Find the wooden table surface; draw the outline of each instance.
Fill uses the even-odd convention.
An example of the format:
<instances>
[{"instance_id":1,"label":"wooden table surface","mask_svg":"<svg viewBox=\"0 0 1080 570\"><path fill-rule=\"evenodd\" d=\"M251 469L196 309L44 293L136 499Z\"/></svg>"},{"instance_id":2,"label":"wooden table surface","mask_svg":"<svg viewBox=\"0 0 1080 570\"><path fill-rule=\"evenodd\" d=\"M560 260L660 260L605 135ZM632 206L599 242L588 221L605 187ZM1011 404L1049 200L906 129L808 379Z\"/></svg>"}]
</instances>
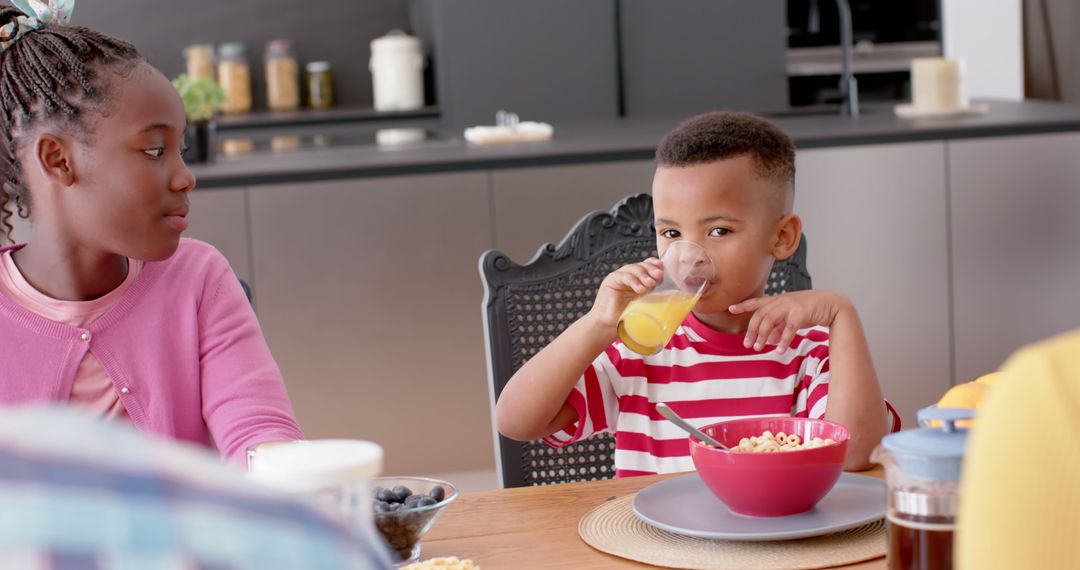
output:
<instances>
[{"instance_id":1,"label":"wooden table surface","mask_svg":"<svg viewBox=\"0 0 1080 570\"><path fill-rule=\"evenodd\" d=\"M447 556L471 559L484 570L498 570L506 568L565 568L582 569L647 568L651 566L612 556L593 549L579 537L577 529L581 517L606 501L635 492L657 481L682 474L674 474L545 486L463 493L449 506L422 540L422 559ZM886 569L884 557L874 560L841 567L846 569L877 570ZM880 478L884 477L882 467L860 474Z\"/></svg>"}]
</instances>

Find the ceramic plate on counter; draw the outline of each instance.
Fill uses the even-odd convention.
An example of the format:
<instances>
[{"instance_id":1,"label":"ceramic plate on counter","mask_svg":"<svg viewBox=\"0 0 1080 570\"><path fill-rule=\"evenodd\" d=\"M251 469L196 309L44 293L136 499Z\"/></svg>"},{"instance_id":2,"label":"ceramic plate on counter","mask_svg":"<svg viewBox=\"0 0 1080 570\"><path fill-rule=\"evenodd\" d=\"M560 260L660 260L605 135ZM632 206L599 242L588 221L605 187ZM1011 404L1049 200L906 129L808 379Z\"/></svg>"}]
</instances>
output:
<instances>
[{"instance_id":1,"label":"ceramic plate on counter","mask_svg":"<svg viewBox=\"0 0 1080 570\"><path fill-rule=\"evenodd\" d=\"M701 538L748 541L790 540L822 535L854 528L883 518L885 514L886 496L884 482L870 477L842 473L834 488L812 509L804 513L781 517L753 517L736 514L710 492L698 475L694 473L657 482L641 490L633 499L633 512L645 523L673 533Z\"/></svg>"},{"instance_id":2,"label":"ceramic plate on counter","mask_svg":"<svg viewBox=\"0 0 1080 570\"><path fill-rule=\"evenodd\" d=\"M946 118L977 114L985 114L989 109L989 103L972 103L965 107L953 109L942 110L920 109L909 103L899 104L894 107L895 114L900 117L912 119L917 118Z\"/></svg>"}]
</instances>

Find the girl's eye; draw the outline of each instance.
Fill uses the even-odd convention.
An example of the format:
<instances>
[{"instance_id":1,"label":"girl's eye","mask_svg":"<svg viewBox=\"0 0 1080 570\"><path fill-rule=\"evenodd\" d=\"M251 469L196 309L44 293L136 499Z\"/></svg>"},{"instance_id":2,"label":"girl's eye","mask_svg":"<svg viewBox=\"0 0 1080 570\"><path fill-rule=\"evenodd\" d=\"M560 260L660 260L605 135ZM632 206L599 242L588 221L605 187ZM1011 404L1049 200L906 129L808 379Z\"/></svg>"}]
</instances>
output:
<instances>
[{"instance_id":1,"label":"girl's eye","mask_svg":"<svg viewBox=\"0 0 1080 570\"><path fill-rule=\"evenodd\" d=\"M153 158L159 158L163 155L164 151L164 147L155 147L157 148L146 149L142 152Z\"/></svg>"},{"instance_id":2,"label":"girl's eye","mask_svg":"<svg viewBox=\"0 0 1080 570\"><path fill-rule=\"evenodd\" d=\"M730 233L731 233L731 230L726 228L720 227L711 229L709 235L711 237L721 237Z\"/></svg>"},{"instance_id":3,"label":"girl's eye","mask_svg":"<svg viewBox=\"0 0 1080 570\"><path fill-rule=\"evenodd\" d=\"M678 230L671 229L661 230L660 235L663 237L669 239L677 239L680 235Z\"/></svg>"}]
</instances>

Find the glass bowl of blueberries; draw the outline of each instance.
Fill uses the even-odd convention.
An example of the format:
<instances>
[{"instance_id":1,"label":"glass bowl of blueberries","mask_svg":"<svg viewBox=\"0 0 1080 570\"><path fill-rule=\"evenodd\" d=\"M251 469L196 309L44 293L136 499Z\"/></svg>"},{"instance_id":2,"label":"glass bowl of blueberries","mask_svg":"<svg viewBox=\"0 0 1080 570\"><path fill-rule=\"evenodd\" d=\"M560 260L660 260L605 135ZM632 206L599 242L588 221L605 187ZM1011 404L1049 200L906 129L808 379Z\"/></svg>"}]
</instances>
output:
<instances>
[{"instance_id":1,"label":"glass bowl of blueberries","mask_svg":"<svg viewBox=\"0 0 1080 570\"><path fill-rule=\"evenodd\" d=\"M420 560L420 539L432 525L443 509L457 497L459 491L451 484L442 480L420 477L377 477L371 481L373 497L372 506L374 513L375 526L398 557L400 564L406 564Z\"/></svg>"}]
</instances>

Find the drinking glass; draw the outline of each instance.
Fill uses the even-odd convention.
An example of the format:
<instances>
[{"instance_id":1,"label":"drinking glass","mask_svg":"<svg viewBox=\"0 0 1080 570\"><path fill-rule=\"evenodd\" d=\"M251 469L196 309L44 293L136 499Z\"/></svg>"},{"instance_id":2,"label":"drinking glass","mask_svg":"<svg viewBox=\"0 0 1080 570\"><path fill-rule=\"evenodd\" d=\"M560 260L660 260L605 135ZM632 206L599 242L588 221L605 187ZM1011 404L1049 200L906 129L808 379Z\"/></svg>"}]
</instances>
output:
<instances>
[{"instance_id":1,"label":"drinking glass","mask_svg":"<svg viewBox=\"0 0 1080 570\"><path fill-rule=\"evenodd\" d=\"M714 273L712 261L703 247L688 241L675 241L669 245L660 258L664 273L663 278L651 292L630 302L621 315L618 326L619 337L626 346L635 352L645 355L656 354L667 345L679 325L683 322L698 300Z\"/></svg>"}]
</instances>

